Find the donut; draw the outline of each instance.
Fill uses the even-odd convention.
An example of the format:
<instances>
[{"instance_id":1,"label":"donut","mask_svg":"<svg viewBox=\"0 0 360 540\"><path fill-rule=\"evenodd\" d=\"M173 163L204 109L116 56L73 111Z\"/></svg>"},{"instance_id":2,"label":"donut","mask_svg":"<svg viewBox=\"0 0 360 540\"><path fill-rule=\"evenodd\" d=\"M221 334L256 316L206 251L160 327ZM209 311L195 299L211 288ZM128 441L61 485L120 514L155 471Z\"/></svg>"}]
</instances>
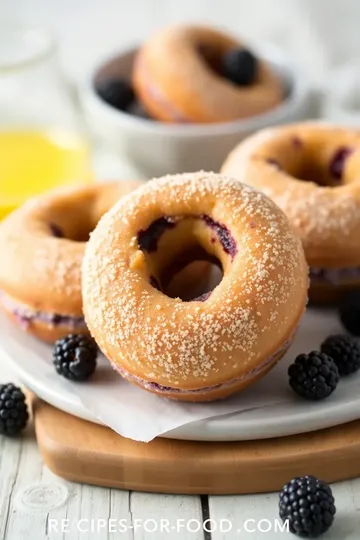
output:
<instances>
[{"instance_id":1,"label":"donut","mask_svg":"<svg viewBox=\"0 0 360 540\"><path fill-rule=\"evenodd\" d=\"M319 303L332 303L338 301L345 292L360 287L360 131L338 127L325 123L306 122L299 124L267 129L254 135L241 144L229 155L222 168L223 174L229 174L259 189L275 201L286 214L292 226L301 239L310 269L310 300Z\"/></svg>"},{"instance_id":2,"label":"donut","mask_svg":"<svg viewBox=\"0 0 360 540\"><path fill-rule=\"evenodd\" d=\"M301 242L291 229L285 216L275 204L262 194L236 181L214 173L199 172L155 179L125 197L100 220L87 246L83 263L82 281L85 318L91 333L114 368L127 380L159 396L182 401L209 401L222 398L241 390L261 377L282 357L292 341L307 301L308 273ZM215 260L223 270L222 280L211 292L187 301L166 295L166 286L173 267L193 260Z\"/></svg>"},{"instance_id":3,"label":"donut","mask_svg":"<svg viewBox=\"0 0 360 540\"><path fill-rule=\"evenodd\" d=\"M221 32L210 28L198 26L175 26L159 32L140 48L136 56L133 69L133 86L142 104L151 116L161 121L175 123L208 123L225 122L262 114L279 105L283 98L284 91L280 79L263 60L258 60L256 78L253 84L246 86L236 85L221 75L219 65L223 56L228 52L241 47L240 42Z\"/></svg>"},{"instance_id":4,"label":"donut","mask_svg":"<svg viewBox=\"0 0 360 540\"><path fill-rule=\"evenodd\" d=\"M29 333L42 340L52 343L70 333L88 333L82 310L81 281L81 266L85 244L91 231L95 226L101 216L122 196L140 186L142 182L128 181L61 188L30 200L25 205L8 216L0 225L0 249L1 255L0 276L0 304L9 316Z\"/></svg>"}]
</instances>

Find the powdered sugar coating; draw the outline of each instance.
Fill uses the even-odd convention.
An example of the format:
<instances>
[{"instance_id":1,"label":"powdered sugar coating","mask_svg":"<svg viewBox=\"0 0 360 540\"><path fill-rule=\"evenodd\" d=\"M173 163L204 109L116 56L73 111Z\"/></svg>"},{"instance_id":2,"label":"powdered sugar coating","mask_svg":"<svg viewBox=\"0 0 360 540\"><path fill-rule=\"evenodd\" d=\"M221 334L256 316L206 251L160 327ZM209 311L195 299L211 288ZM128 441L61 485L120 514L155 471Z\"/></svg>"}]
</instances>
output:
<instances>
[{"instance_id":1,"label":"powdered sugar coating","mask_svg":"<svg viewBox=\"0 0 360 540\"><path fill-rule=\"evenodd\" d=\"M200 172L166 177L150 182L122 200L100 221L87 246L83 267L83 293L85 317L90 330L101 348L111 361L130 373L164 386L194 389L210 386L232 379L252 370L275 352L288 339L302 314L306 303L308 278L306 265L300 242L290 229L283 213L264 195L234 180L212 173ZM197 215L210 215L213 219L222 223L231 231L239 248L232 263L228 255L223 279L205 302L186 302L168 297L150 285L148 264L137 244L137 233L162 216Z\"/></svg>"},{"instance_id":2,"label":"powdered sugar coating","mask_svg":"<svg viewBox=\"0 0 360 540\"><path fill-rule=\"evenodd\" d=\"M0 250L1 254L0 277L0 289L16 301L27 306L33 312L47 314L50 319L54 313L65 317L82 318L81 265L86 243L76 240L76 232L94 226L103 213L107 210L124 194L139 186L140 182L129 182L112 182L82 186L68 186L56 189L43 195L31 199L1 222L0 227ZM61 238L59 234L54 235L54 230L62 232Z\"/></svg>"},{"instance_id":3,"label":"powdered sugar coating","mask_svg":"<svg viewBox=\"0 0 360 540\"><path fill-rule=\"evenodd\" d=\"M360 185L359 181L360 161L360 132L356 130L340 128L327 123L306 122L301 124L267 129L256 134L239 145L228 157L222 168L224 173L233 175L241 181L245 181L267 195L282 208L297 233L301 238L309 264L316 266L340 267L349 266L360 266L360 246L358 240L360 233ZM298 165L307 160L318 161L324 171L328 170L339 152L343 152L343 170L339 180L339 170L334 177L333 186L320 186L313 182L298 179L291 171L302 168ZM268 165L268 159L277 159L282 166L280 170ZM302 145L293 145L294 136L300 141Z\"/></svg>"}]
</instances>

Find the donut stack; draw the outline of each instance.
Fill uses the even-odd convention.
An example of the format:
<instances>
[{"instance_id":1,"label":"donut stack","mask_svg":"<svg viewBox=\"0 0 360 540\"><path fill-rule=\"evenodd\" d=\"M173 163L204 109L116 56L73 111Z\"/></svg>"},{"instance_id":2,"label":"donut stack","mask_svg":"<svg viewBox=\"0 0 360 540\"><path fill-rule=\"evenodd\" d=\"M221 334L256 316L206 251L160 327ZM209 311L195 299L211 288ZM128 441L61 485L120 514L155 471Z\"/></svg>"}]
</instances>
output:
<instances>
[{"instance_id":1,"label":"donut stack","mask_svg":"<svg viewBox=\"0 0 360 540\"><path fill-rule=\"evenodd\" d=\"M265 196L249 187L227 177L211 173L199 173L165 177L152 181L122 199L100 221L87 245L82 274L84 311L87 324L93 336L115 369L127 380L153 393L172 399L187 401L207 401L226 397L244 388L264 375L279 361L291 343L306 305L308 281L307 267L300 241L292 231L282 211ZM167 295L167 285L175 266L199 259L215 262L222 268L223 278L214 289L189 301Z\"/></svg>"},{"instance_id":2,"label":"donut stack","mask_svg":"<svg viewBox=\"0 0 360 540\"><path fill-rule=\"evenodd\" d=\"M231 175L265 193L284 211L297 235L301 238L310 270L311 285L310 290L310 299L317 303L332 303L340 301L345 293L360 288L360 134L358 130L338 127L324 123L308 122L284 127L271 128L261 131L239 144L228 157L222 168L223 173Z\"/></svg>"}]
</instances>

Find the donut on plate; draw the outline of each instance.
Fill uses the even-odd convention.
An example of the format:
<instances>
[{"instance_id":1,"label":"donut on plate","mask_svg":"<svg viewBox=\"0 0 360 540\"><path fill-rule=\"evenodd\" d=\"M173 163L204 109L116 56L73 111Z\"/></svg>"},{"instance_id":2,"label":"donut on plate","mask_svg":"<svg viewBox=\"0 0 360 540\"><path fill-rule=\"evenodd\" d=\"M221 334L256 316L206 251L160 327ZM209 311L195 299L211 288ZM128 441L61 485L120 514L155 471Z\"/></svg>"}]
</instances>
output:
<instances>
[{"instance_id":1,"label":"donut on plate","mask_svg":"<svg viewBox=\"0 0 360 540\"><path fill-rule=\"evenodd\" d=\"M337 300L345 291L360 287L360 131L342 128L323 123L312 122L264 130L244 141L230 154L222 168L223 174L229 174L259 189L274 200L286 214L291 224L302 240L307 260L310 267L310 298L316 302L331 302Z\"/></svg>"},{"instance_id":2,"label":"donut on plate","mask_svg":"<svg viewBox=\"0 0 360 540\"><path fill-rule=\"evenodd\" d=\"M251 84L242 87L221 76L219 67L225 54L242 46L239 42L226 34L210 28L198 26L175 26L159 32L140 49L135 60L133 71L133 84L138 97L151 116L164 122L183 123L204 123L225 122L262 114L280 104L284 97L284 91L281 80L264 61L258 59L255 81Z\"/></svg>"},{"instance_id":3,"label":"donut on plate","mask_svg":"<svg viewBox=\"0 0 360 540\"><path fill-rule=\"evenodd\" d=\"M300 240L292 231L282 211L261 193L226 177L212 173L201 172L166 177L152 181L125 197L100 220L87 246L83 264L83 297L85 318L91 333L115 369L127 380L157 395L184 401L207 401L223 398L247 386L265 374L283 355L289 346L304 311L307 298L308 272ZM223 278L213 291L189 301L169 297L165 291L174 267L199 259L216 261L223 269Z\"/></svg>"},{"instance_id":4,"label":"donut on plate","mask_svg":"<svg viewBox=\"0 0 360 540\"><path fill-rule=\"evenodd\" d=\"M7 217L0 225L0 250L1 254L0 277L0 304L11 317L30 333L46 342L53 342L70 333L88 333L83 316L81 290L81 266L86 240L102 215L122 196L140 186L141 182L129 181L89 185L58 189L33 199Z\"/></svg>"}]
</instances>

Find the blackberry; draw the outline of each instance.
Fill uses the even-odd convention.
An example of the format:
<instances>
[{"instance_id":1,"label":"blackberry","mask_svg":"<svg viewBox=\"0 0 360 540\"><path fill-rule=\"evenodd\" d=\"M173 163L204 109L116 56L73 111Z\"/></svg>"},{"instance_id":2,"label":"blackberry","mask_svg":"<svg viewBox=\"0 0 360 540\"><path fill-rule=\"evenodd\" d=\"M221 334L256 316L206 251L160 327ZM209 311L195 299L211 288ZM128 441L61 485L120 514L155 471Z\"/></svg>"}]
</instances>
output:
<instances>
[{"instance_id":1,"label":"blackberry","mask_svg":"<svg viewBox=\"0 0 360 540\"><path fill-rule=\"evenodd\" d=\"M83 381L89 378L94 372L96 368L98 350L95 341L86 336L70 334L56 342L53 351L53 363L57 373L72 381Z\"/></svg>"},{"instance_id":2,"label":"blackberry","mask_svg":"<svg viewBox=\"0 0 360 540\"><path fill-rule=\"evenodd\" d=\"M224 55L222 63L223 63L222 70L224 77L238 85L245 86L251 85L256 79L258 63L256 58L251 51L244 49L234 49Z\"/></svg>"},{"instance_id":3,"label":"blackberry","mask_svg":"<svg viewBox=\"0 0 360 540\"><path fill-rule=\"evenodd\" d=\"M288 522L290 532L298 535L302 537L313 538L320 536L330 528L334 520L334 516L336 512L335 501L330 486L324 482L312 476L306 476L293 479L288 483L284 487L280 493L279 502L279 514L283 522Z\"/></svg>"},{"instance_id":4,"label":"blackberry","mask_svg":"<svg viewBox=\"0 0 360 540\"><path fill-rule=\"evenodd\" d=\"M309 400L320 400L329 396L336 388L340 378L338 369L333 359L328 356L323 352L313 351L308 354L302 354L298 356L288 370L289 379L289 383L292 389L299 395Z\"/></svg>"},{"instance_id":5,"label":"blackberry","mask_svg":"<svg viewBox=\"0 0 360 540\"><path fill-rule=\"evenodd\" d=\"M2 434L10 436L15 435L22 431L25 427L29 418L28 410L24 394L20 388L11 383L0 385L0 434Z\"/></svg>"},{"instance_id":6,"label":"blackberry","mask_svg":"<svg viewBox=\"0 0 360 540\"><path fill-rule=\"evenodd\" d=\"M332 358L337 366L340 375L349 375L359 370L360 368L360 345L355 338L347 335L331 335L321 344L321 351Z\"/></svg>"},{"instance_id":7,"label":"blackberry","mask_svg":"<svg viewBox=\"0 0 360 540\"><path fill-rule=\"evenodd\" d=\"M339 313L340 319L345 329L351 334L355 336L360 336L360 290L358 291L353 291L350 293L345 295L339 307Z\"/></svg>"},{"instance_id":8,"label":"blackberry","mask_svg":"<svg viewBox=\"0 0 360 540\"><path fill-rule=\"evenodd\" d=\"M109 78L101 81L96 85L96 91L99 96L106 102L119 110L125 111L131 105L135 98L134 92L131 86L125 79L119 78Z\"/></svg>"}]
</instances>

